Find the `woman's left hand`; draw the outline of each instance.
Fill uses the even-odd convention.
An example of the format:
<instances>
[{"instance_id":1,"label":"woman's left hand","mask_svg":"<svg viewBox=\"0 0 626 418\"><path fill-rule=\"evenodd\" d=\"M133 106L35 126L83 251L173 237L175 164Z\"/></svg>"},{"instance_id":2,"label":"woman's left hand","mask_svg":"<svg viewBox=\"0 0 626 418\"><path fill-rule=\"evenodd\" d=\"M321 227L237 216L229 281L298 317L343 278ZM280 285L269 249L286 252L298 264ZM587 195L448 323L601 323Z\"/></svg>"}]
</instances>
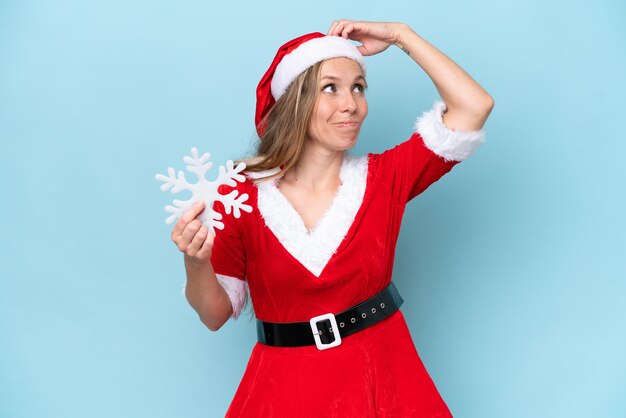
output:
<instances>
[{"instance_id":1,"label":"woman's left hand","mask_svg":"<svg viewBox=\"0 0 626 418\"><path fill-rule=\"evenodd\" d=\"M347 20L339 20L333 22L327 34L333 36L340 36L346 39L350 39L363 43L358 48L362 55L367 56L376 54L383 51L396 42L397 42L403 30L407 30L408 27L402 23L378 22L355 21Z\"/></svg>"}]
</instances>

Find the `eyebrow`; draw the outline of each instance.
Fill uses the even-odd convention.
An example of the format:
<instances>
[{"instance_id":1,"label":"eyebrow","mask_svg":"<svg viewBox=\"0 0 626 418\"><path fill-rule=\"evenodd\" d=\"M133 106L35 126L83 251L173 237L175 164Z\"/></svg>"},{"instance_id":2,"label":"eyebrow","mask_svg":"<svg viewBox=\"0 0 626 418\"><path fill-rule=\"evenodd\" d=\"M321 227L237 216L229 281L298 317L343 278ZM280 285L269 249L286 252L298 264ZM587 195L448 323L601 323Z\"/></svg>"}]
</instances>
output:
<instances>
[{"instance_id":1,"label":"eyebrow","mask_svg":"<svg viewBox=\"0 0 626 418\"><path fill-rule=\"evenodd\" d=\"M336 81L336 80L340 80L340 78L330 75L325 75L320 78L322 79L328 79ZM364 76L362 75L358 75L355 79L354 81L361 80L363 80L364 83L367 87L367 83Z\"/></svg>"}]
</instances>

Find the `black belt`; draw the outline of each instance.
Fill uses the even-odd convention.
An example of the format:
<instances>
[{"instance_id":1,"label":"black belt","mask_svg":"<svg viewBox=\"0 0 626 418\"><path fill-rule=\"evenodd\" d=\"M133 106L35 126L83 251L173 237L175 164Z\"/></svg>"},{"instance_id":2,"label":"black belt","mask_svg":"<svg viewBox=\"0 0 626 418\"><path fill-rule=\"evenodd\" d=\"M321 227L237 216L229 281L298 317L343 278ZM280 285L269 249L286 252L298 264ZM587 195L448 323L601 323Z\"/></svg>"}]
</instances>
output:
<instances>
[{"instance_id":1,"label":"black belt","mask_svg":"<svg viewBox=\"0 0 626 418\"><path fill-rule=\"evenodd\" d=\"M306 322L274 323L257 320L257 331L258 341L267 345L283 347L292 347L314 345L321 350L333 347L341 344L341 338L355 333L377 323L393 314L402 305L403 300L392 281L384 290L367 300L336 315L330 313L317 316Z\"/></svg>"}]
</instances>

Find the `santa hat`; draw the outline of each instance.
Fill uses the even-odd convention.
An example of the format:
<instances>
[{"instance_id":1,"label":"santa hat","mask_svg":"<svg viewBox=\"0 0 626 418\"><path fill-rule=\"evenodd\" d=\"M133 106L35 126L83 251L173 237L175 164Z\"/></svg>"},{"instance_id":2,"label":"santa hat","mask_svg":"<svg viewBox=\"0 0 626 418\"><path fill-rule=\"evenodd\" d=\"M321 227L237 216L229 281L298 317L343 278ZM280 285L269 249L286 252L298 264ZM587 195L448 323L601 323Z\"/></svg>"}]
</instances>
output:
<instances>
[{"instance_id":1,"label":"santa hat","mask_svg":"<svg viewBox=\"0 0 626 418\"><path fill-rule=\"evenodd\" d=\"M257 97L255 123L259 137L263 135L266 126L259 126L262 120L276 102L285 92L291 83L308 68L321 61L332 58L344 57L349 58L357 62L365 73L365 63L362 55L354 44L342 37L336 36L327 36L317 31L291 40L280 47L272 63L257 87Z\"/></svg>"}]
</instances>

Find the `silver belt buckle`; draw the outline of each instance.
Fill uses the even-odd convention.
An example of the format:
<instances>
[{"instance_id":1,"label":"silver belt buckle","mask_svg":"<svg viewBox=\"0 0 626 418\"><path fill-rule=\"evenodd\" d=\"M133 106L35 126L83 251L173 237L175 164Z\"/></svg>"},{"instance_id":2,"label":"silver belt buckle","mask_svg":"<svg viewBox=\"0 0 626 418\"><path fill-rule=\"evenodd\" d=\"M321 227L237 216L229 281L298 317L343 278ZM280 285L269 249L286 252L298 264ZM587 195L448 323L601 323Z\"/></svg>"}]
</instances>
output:
<instances>
[{"instance_id":1,"label":"silver belt buckle","mask_svg":"<svg viewBox=\"0 0 626 418\"><path fill-rule=\"evenodd\" d=\"M330 313L317 316L310 319L310 324L314 339L318 350L323 350L335 347L341 344L341 339L337 322L334 314ZM321 342L320 334L317 328L317 323L321 321L326 319L330 320L331 324L330 332L334 335L335 339L333 342L325 344Z\"/></svg>"}]
</instances>

